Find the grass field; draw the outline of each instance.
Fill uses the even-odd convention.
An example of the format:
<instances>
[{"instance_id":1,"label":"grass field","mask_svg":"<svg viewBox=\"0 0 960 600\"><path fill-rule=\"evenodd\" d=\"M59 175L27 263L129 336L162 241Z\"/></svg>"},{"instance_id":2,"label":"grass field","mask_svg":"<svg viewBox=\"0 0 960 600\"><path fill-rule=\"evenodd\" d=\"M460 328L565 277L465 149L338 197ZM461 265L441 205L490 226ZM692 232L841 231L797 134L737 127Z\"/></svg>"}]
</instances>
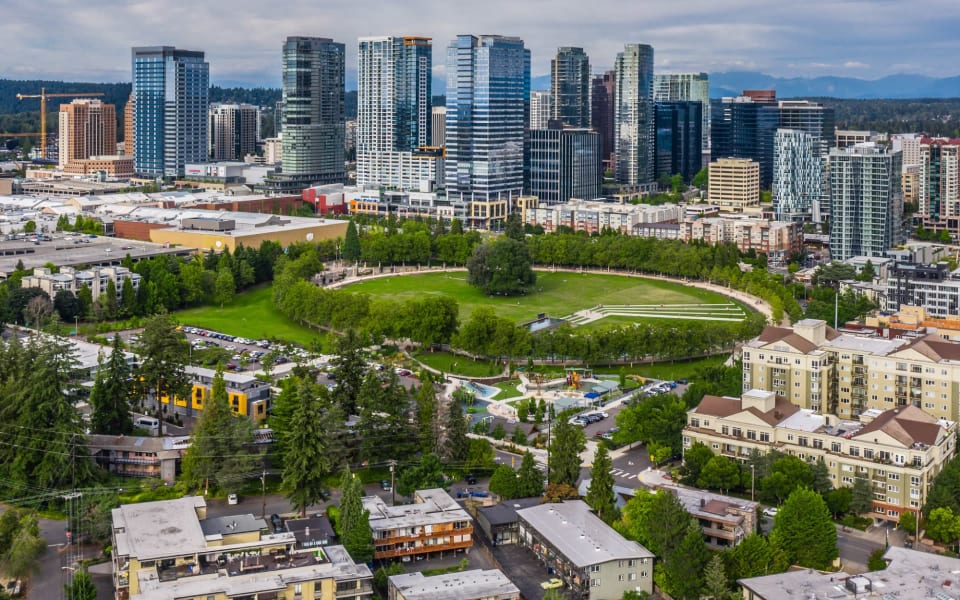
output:
<instances>
[{"instance_id":1,"label":"grass field","mask_svg":"<svg viewBox=\"0 0 960 600\"><path fill-rule=\"evenodd\" d=\"M700 368L722 365L728 359L728 355L723 355L687 361L668 362L640 365L632 367L624 366L597 367L593 371L598 374L619 374L622 369L625 374L632 374L644 377L665 380L675 380L681 378L691 379Z\"/></svg>"},{"instance_id":2,"label":"grass field","mask_svg":"<svg viewBox=\"0 0 960 600\"><path fill-rule=\"evenodd\" d=\"M502 372L502 365L496 365L491 361L476 361L464 356L442 351L440 352L421 352L414 355L415 358L424 364L444 373L461 375L469 377L485 377L496 376Z\"/></svg>"},{"instance_id":3,"label":"grass field","mask_svg":"<svg viewBox=\"0 0 960 600\"><path fill-rule=\"evenodd\" d=\"M520 382L518 379L513 379L495 384L493 385L501 391L492 399L497 400L501 400L518 397L522 395L517 388Z\"/></svg>"},{"instance_id":4,"label":"grass field","mask_svg":"<svg viewBox=\"0 0 960 600\"><path fill-rule=\"evenodd\" d=\"M521 297L487 297L478 289L466 283L466 273L438 273L374 279L353 284L346 288L350 291L401 300L433 294L454 297L460 305L461 319L465 320L479 306L486 305L494 307L498 315L520 322L534 319L542 312L553 317L560 317L601 304L647 304L730 303L729 298L716 293L669 282L613 275L537 272L536 292Z\"/></svg>"},{"instance_id":5,"label":"grass field","mask_svg":"<svg viewBox=\"0 0 960 600\"><path fill-rule=\"evenodd\" d=\"M327 337L313 329L300 325L280 313L273 305L271 294L271 288L267 286L236 295L232 302L222 308L210 306L179 311L172 316L180 323L253 339L277 339L296 343L308 347L319 341L326 343Z\"/></svg>"}]
</instances>

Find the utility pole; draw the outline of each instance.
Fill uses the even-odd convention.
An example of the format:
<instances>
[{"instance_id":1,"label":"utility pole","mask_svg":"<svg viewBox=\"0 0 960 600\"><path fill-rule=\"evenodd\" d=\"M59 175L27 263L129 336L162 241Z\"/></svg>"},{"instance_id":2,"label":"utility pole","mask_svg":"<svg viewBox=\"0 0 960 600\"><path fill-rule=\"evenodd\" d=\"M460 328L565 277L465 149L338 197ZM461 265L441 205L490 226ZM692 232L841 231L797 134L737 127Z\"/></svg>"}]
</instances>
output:
<instances>
[{"instance_id":1,"label":"utility pole","mask_svg":"<svg viewBox=\"0 0 960 600\"><path fill-rule=\"evenodd\" d=\"M751 501L754 501L755 479L755 465L751 463Z\"/></svg>"},{"instance_id":2,"label":"utility pole","mask_svg":"<svg viewBox=\"0 0 960 600\"><path fill-rule=\"evenodd\" d=\"M261 475L262 493L262 514L261 518L265 518L266 503L265 498L265 480L266 472L267 471L263 470Z\"/></svg>"},{"instance_id":3,"label":"utility pole","mask_svg":"<svg viewBox=\"0 0 960 600\"><path fill-rule=\"evenodd\" d=\"M396 460L391 459L389 462L389 467L391 478L391 504L394 505L396 504L395 473L395 468L397 464Z\"/></svg>"}]
</instances>

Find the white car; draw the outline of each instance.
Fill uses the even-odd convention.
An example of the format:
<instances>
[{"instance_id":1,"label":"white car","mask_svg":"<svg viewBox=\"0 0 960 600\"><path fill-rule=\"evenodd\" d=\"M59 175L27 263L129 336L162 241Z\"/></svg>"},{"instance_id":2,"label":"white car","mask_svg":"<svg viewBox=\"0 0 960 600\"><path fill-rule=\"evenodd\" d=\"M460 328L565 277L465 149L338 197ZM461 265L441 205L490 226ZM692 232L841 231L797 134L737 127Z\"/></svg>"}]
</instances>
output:
<instances>
[{"instance_id":1,"label":"white car","mask_svg":"<svg viewBox=\"0 0 960 600\"><path fill-rule=\"evenodd\" d=\"M234 493L232 493L227 496L228 505L237 505L239 500L238 499L238 495Z\"/></svg>"},{"instance_id":2,"label":"white car","mask_svg":"<svg viewBox=\"0 0 960 600\"><path fill-rule=\"evenodd\" d=\"M775 517L778 512L778 508L774 507L769 507L767 508L766 508L762 511L765 516L770 517Z\"/></svg>"}]
</instances>

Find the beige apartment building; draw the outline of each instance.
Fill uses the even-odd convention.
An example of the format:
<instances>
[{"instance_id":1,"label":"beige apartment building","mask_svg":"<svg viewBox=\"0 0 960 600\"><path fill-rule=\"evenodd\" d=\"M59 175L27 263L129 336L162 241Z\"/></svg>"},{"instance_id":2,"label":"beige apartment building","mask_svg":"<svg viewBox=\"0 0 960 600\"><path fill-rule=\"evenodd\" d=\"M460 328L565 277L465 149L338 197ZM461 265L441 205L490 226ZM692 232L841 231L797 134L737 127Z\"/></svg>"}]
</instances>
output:
<instances>
[{"instance_id":1,"label":"beige apartment building","mask_svg":"<svg viewBox=\"0 0 960 600\"><path fill-rule=\"evenodd\" d=\"M97 99L77 98L68 104L60 104L59 121L59 166L63 168L73 161L98 156L115 155L117 140L115 105L104 103Z\"/></svg>"},{"instance_id":2,"label":"beige apartment building","mask_svg":"<svg viewBox=\"0 0 960 600\"><path fill-rule=\"evenodd\" d=\"M25 276L22 281L23 287L36 287L42 289L52 298L61 290L66 290L76 295L83 286L90 287L92 298L97 299L109 289L110 282L114 283L118 301L122 300L122 288L126 279L130 279L135 293L139 290L142 276L125 267L96 267L85 270L63 266L56 274L46 267L38 267L33 269L32 275Z\"/></svg>"},{"instance_id":3,"label":"beige apartment building","mask_svg":"<svg viewBox=\"0 0 960 600\"><path fill-rule=\"evenodd\" d=\"M720 158L709 165L708 202L730 212L743 212L748 209L758 208L760 191L760 169L759 164L749 159L729 158Z\"/></svg>"},{"instance_id":4,"label":"beige apartment building","mask_svg":"<svg viewBox=\"0 0 960 600\"><path fill-rule=\"evenodd\" d=\"M367 496L362 499L364 509L370 512L369 520L375 547L374 558L378 560L396 559L408 560L412 557L424 558L436 554L441 557L462 552L468 553L473 544L473 523L470 516L444 489L415 490L413 504L389 506L378 496Z\"/></svg>"},{"instance_id":5,"label":"beige apartment building","mask_svg":"<svg viewBox=\"0 0 960 600\"><path fill-rule=\"evenodd\" d=\"M702 442L716 454L743 461L755 450L765 454L775 449L808 462L823 458L835 487L852 486L857 478L866 479L871 484L874 496L871 514L875 519L897 522L905 511L917 512L924 504L933 479L956 452L956 422L937 419L914 406L909 406L882 411L874 409L866 410L858 420L842 419L798 407L785 398L769 391L749 390L740 398L705 396L697 407L689 411L683 434L684 450Z\"/></svg>"}]
</instances>

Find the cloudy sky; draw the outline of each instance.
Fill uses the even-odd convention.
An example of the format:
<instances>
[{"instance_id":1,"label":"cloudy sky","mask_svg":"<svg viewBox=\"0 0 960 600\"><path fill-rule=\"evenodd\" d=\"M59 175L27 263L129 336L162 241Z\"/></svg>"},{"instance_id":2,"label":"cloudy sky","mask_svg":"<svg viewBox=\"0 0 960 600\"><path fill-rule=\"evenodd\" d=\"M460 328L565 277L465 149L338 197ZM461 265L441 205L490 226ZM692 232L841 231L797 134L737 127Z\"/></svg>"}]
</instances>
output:
<instances>
[{"instance_id":1,"label":"cloudy sky","mask_svg":"<svg viewBox=\"0 0 960 600\"><path fill-rule=\"evenodd\" d=\"M625 42L649 43L655 47L656 68L661 71L760 71L778 76L838 75L872 79L897 72L951 77L960 73L960 0L300 0L1 0L0 39L6 41L0 56L0 77L61 79L89 81L129 81L129 47L136 45L169 45L206 51L213 82L279 85L280 45L287 35L329 36L348 45L348 72L356 71L356 37L374 35L422 35L434 38L434 75L443 78L444 46L458 33L491 33L520 36L532 51L534 76L548 74L550 58L560 44L585 47L595 72L611 68L616 54Z\"/></svg>"}]
</instances>

